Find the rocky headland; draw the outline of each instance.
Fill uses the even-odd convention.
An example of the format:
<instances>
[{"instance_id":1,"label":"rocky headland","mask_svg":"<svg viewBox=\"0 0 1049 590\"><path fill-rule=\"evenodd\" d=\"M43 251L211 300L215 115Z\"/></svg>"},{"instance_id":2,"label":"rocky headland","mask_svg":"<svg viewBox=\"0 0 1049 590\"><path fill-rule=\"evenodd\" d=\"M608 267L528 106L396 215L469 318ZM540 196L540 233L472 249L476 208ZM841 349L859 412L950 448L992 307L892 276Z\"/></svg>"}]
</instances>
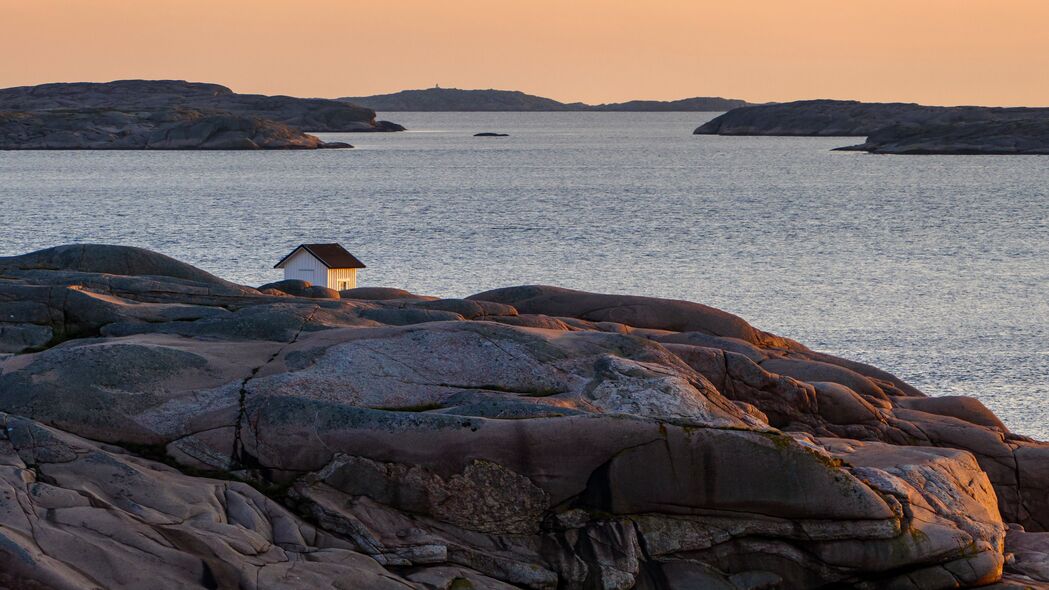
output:
<instances>
[{"instance_id":1,"label":"rocky headland","mask_svg":"<svg viewBox=\"0 0 1049 590\"><path fill-rule=\"evenodd\" d=\"M971 106L955 107L926 106L912 103L867 103L855 101L825 100L809 100L784 103L749 106L729 111L696 128L694 134L794 136L868 136L882 129L893 126L938 125L1045 118L1049 118L1049 108L1012 108Z\"/></svg>"},{"instance_id":2,"label":"rocky headland","mask_svg":"<svg viewBox=\"0 0 1049 590\"><path fill-rule=\"evenodd\" d=\"M301 149L348 148L353 146L340 142L326 142L282 123L260 118L236 115L226 112L181 108L135 111L98 108L25 112L0 111L0 150L187 150Z\"/></svg>"},{"instance_id":3,"label":"rocky headland","mask_svg":"<svg viewBox=\"0 0 1049 590\"><path fill-rule=\"evenodd\" d=\"M106 83L61 83L0 89L0 149L308 149L328 147L351 147L344 143L326 143L305 132L367 132L404 130L400 125L375 119L375 111L335 100L239 94L221 85L167 80L125 80Z\"/></svg>"},{"instance_id":4,"label":"rocky headland","mask_svg":"<svg viewBox=\"0 0 1049 590\"><path fill-rule=\"evenodd\" d=\"M227 112L237 115L271 120L308 132L368 132L404 130L399 125L376 120L372 109L329 99L241 94L218 84L189 82L177 80L122 80L105 83L58 83L0 89L0 111L37 111L81 109L164 110L178 107Z\"/></svg>"},{"instance_id":5,"label":"rocky headland","mask_svg":"<svg viewBox=\"0 0 1049 590\"><path fill-rule=\"evenodd\" d=\"M0 260L0 586L12 588L145 588L562 589L741 590L819 588L1049 588L1049 445L1011 432L975 398L928 396L883 370L811 350L792 340L762 331L736 316L696 303L532 286L497 289L462 299L436 299L394 289L362 288L341 293L290 280L254 288L237 285L160 254L120 246L68 245Z\"/></svg>"},{"instance_id":6,"label":"rocky headland","mask_svg":"<svg viewBox=\"0 0 1049 590\"><path fill-rule=\"evenodd\" d=\"M871 133L863 144L837 148L842 151L864 151L877 154L930 155L1042 155L1049 154L1049 115L1042 118L1014 119L940 124L895 125Z\"/></svg>"},{"instance_id":7,"label":"rocky headland","mask_svg":"<svg viewBox=\"0 0 1049 590\"><path fill-rule=\"evenodd\" d=\"M443 88L415 89L388 94L358 97L346 97L338 99L384 112L399 111L433 112L454 111L470 112L565 111L631 111L636 112L699 111L714 112L723 111L748 105L747 101L714 97L699 97L670 101L656 101L638 100L621 103L611 103L592 105L579 102L566 103L517 91Z\"/></svg>"},{"instance_id":8,"label":"rocky headland","mask_svg":"<svg viewBox=\"0 0 1049 590\"><path fill-rule=\"evenodd\" d=\"M696 135L766 136L869 136L864 144L843 148L847 150L902 154L1040 154L1049 153L1049 108L1013 108L966 106L958 107L941 107L904 103L865 103L854 101L813 100L786 103L751 106L730 110L693 130Z\"/></svg>"}]
</instances>

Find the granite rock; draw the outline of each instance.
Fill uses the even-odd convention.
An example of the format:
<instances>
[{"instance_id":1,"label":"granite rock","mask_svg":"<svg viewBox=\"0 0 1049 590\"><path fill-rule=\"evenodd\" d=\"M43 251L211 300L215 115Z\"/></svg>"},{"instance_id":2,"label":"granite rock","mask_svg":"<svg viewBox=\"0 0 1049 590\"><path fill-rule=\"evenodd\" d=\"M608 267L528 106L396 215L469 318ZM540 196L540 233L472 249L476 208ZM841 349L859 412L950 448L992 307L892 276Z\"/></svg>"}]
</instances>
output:
<instances>
[{"instance_id":1,"label":"granite rock","mask_svg":"<svg viewBox=\"0 0 1049 590\"><path fill-rule=\"evenodd\" d=\"M741 318L700 304L531 286L496 290L462 299L437 299L372 288L347 291L338 299L305 298L306 285L278 283L259 290L238 286L158 254L130 248L72 245L0 261L0 421L0 536L0 584L11 587L264 587L622 589L888 587L933 589L1044 584L1042 537L1049 522L1049 446L1009 432L985 407L966 398L931 398L883 370L821 353L753 327Z\"/></svg>"}]
</instances>

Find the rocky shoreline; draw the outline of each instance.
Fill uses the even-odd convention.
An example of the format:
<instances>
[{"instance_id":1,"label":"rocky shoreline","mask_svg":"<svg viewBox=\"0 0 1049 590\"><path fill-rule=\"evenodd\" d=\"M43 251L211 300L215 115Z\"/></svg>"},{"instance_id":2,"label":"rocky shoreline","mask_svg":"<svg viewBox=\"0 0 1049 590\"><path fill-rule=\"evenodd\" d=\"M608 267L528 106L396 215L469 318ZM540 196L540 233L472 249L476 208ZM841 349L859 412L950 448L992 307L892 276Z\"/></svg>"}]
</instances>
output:
<instances>
[{"instance_id":1,"label":"rocky shoreline","mask_svg":"<svg viewBox=\"0 0 1049 590\"><path fill-rule=\"evenodd\" d=\"M763 136L869 136L864 144L838 149L889 154L1049 154L1049 108L951 107L937 107L906 103L864 103L853 101L813 100L737 108L717 117L695 129L696 135Z\"/></svg>"},{"instance_id":2,"label":"rocky shoreline","mask_svg":"<svg viewBox=\"0 0 1049 590\"><path fill-rule=\"evenodd\" d=\"M339 293L302 284L276 283L259 290L234 284L157 253L117 246L71 245L0 260L0 487L0 587L247 588L463 589L467 588L725 590L820 588L1049 588L1049 445L1012 433L974 398L928 396L878 368L810 350L793 340L758 330L737 316L695 303L532 286L497 289L462 299L437 299L391 289L365 288Z\"/></svg>"},{"instance_id":3,"label":"rocky shoreline","mask_svg":"<svg viewBox=\"0 0 1049 590\"><path fill-rule=\"evenodd\" d=\"M335 100L238 94L221 85L168 80L126 80L106 83L64 83L0 89L0 150L75 149L310 149L353 146L337 142L327 143L305 132L378 132L404 130L402 126L385 121L376 121L375 111Z\"/></svg>"}]
</instances>

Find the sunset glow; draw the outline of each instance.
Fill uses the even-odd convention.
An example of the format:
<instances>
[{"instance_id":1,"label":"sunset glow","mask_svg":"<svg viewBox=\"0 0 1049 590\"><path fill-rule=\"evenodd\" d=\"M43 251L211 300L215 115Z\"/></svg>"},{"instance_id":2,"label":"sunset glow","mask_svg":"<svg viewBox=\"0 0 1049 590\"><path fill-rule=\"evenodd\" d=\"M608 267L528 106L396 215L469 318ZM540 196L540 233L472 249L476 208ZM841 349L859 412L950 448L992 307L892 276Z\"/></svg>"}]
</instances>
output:
<instances>
[{"instance_id":1,"label":"sunset glow","mask_svg":"<svg viewBox=\"0 0 1049 590\"><path fill-rule=\"evenodd\" d=\"M126 78L172 78L223 83L238 91L313 96L356 96L431 86L516 89L565 101L598 102L717 95L762 102L821 97L951 104L1049 105L1049 3L1038 0L999 2L924 1L834 2L824 0L736 2L566 0L348 2L340 0L153 0L146 2L127 0L2 0L5 28L0 40L0 87L60 81L103 81Z\"/></svg>"}]
</instances>

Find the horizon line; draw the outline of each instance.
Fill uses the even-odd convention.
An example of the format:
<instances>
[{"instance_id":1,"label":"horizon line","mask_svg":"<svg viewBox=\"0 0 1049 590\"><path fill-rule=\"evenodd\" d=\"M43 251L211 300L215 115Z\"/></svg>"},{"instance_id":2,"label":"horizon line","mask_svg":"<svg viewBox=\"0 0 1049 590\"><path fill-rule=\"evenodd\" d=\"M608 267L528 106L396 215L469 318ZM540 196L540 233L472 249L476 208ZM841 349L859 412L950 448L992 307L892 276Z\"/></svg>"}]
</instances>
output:
<instances>
[{"instance_id":1,"label":"horizon line","mask_svg":"<svg viewBox=\"0 0 1049 590\"><path fill-rule=\"evenodd\" d=\"M357 95L343 94L336 96L326 96L257 91L244 91L226 83L177 77L158 77L154 78L134 77L123 77L105 80L60 80L36 83L20 84L2 87L0 91L18 88L27 88L52 84L103 84L127 81L169 81L199 84L212 84L222 86L238 94L252 94L272 96L283 96L337 100L349 98L366 98L389 95L409 91L444 90L476 91L514 92L545 99L552 100L567 105L578 104L594 106L632 102L672 102L697 98L703 98L744 101L750 106L822 100L891 104L911 104L938 107L980 107L1003 108L1049 108L1049 104L1038 105L1032 104L980 104L969 102L935 103L909 99L899 99L869 100L828 96L793 98L786 100L756 100L720 94L696 94L675 98L632 98L625 100L614 100L606 99L601 102L591 102L563 99L519 89L511 89L490 87L486 88L462 88L455 86L432 86L411 88Z\"/></svg>"}]
</instances>

